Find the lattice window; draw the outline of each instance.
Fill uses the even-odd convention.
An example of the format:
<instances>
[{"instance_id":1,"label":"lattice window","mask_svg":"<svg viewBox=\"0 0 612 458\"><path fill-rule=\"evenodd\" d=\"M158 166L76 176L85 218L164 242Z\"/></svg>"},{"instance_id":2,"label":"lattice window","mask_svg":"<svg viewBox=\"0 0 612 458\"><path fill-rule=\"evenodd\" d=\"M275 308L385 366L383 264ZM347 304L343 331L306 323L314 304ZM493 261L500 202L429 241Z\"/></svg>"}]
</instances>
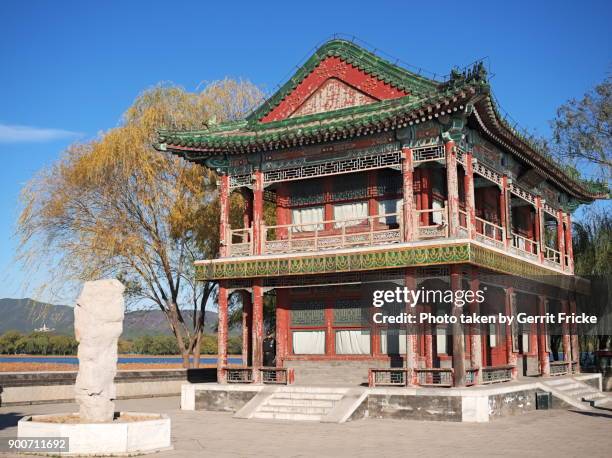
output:
<instances>
[{"instance_id":1,"label":"lattice window","mask_svg":"<svg viewBox=\"0 0 612 458\"><path fill-rule=\"evenodd\" d=\"M388 167L401 164L401 151L399 150L369 154L357 157L351 157L343 159L338 159L311 165L306 164L298 167L279 170L266 171L264 174L264 182L269 183L294 180L322 176L340 174L364 170Z\"/></svg>"},{"instance_id":2,"label":"lattice window","mask_svg":"<svg viewBox=\"0 0 612 458\"><path fill-rule=\"evenodd\" d=\"M412 151L413 157L413 163L417 163L433 161L437 161L445 159L445 150L443 145L439 145L435 146L431 146L414 148Z\"/></svg>"},{"instance_id":3,"label":"lattice window","mask_svg":"<svg viewBox=\"0 0 612 458\"><path fill-rule=\"evenodd\" d=\"M240 175L230 175L229 180L229 185L230 189L232 189L245 186L250 186L252 183L252 179L251 174L242 174Z\"/></svg>"},{"instance_id":4,"label":"lattice window","mask_svg":"<svg viewBox=\"0 0 612 458\"><path fill-rule=\"evenodd\" d=\"M325 307L323 302L309 301L305 301L303 302L294 302L291 306L291 324L294 326L323 326L325 323L324 311Z\"/></svg>"},{"instance_id":5,"label":"lattice window","mask_svg":"<svg viewBox=\"0 0 612 458\"><path fill-rule=\"evenodd\" d=\"M363 308L359 300L354 300L344 299L342 300L337 300L334 306L333 312L335 325L359 325L367 321L367 309Z\"/></svg>"}]
</instances>

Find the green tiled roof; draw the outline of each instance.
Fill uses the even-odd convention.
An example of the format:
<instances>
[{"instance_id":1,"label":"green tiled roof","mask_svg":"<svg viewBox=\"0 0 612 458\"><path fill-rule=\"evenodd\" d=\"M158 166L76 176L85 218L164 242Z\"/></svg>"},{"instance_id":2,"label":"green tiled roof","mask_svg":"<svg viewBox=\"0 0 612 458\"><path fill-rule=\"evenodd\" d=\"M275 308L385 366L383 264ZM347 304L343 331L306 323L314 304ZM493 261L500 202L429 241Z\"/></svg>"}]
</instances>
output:
<instances>
[{"instance_id":1,"label":"green tiled roof","mask_svg":"<svg viewBox=\"0 0 612 458\"><path fill-rule=\"evenodd\" d=\"M357 129L388 122L411 113L428 105L443 105L450 99L469 98L477 91L486 91L486 86L475 80L456 87L449 86L421 97L410 95L395 99L382 101L360 106L264 123L245 121L225 124L205 130L193 131L159 131L159 143L175 146L201 148L212 152L230 149L237 151L247 147L255 149L264 148L270 143L336 133L352 129Z\"/></svg>"},{"instance_id":2,"label":"green tiled roof","mask_svg":"<svg viewBox=\"0 0 612 458\"><path fill-rule=\"evenodd\" d=\"M606 186L577 179L564 171L536 145L506 122L499 112L490 94L490 88L485 70L482 63L465 72L453 71L448 82L442 83L425 78L395 65L350 42L343 40L333 40L326 43L314 53L289 81L260 107L244 120L209 126L207 129L190 131L160 130L156 147L160 150L168 150L195 160L212 156L270 150L323 141L328 141L405 126L408 122L426 119L451 108L455 109L462 105L475 104L488 127L505 142L512 144L518 154L532 166L559 183L579 200L586 201L607 196L609 192ZM258 121L277 106L323 59L330 56L336 56L397 88L410 92L407 96L363 105L269 122Z\"/></svg>"},{"instance_id":3,"label":"green tiled roof","mask_svg":"<svg viewBox=\"0 0 612 458\"><path fill-rule=\"evenodd\" d=\"M248 117L248 121L257 121L266 115L274 108L289 94L326 58L335 56L376 78L397 88L408 92L413 95L424 95L436 89L439 83L433 80L423 77L391 63L349 41L336 39L329 41L319 48L278 91Z\"/></svg>"}]
</instances>

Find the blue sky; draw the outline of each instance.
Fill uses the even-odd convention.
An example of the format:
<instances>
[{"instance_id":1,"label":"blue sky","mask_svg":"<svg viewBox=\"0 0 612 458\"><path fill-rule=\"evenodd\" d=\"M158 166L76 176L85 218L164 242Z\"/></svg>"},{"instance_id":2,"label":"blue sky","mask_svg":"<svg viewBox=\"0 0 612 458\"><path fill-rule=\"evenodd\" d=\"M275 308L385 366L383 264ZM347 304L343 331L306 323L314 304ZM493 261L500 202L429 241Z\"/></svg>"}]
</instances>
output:
<instances>
[{"instance_id":1,"label":"blue sky","mask_svg":"<svg viewBox=\"0 0 612 458\"><path fill-rule=\"evenodd\" d=\"M33 286L23 288L24 275L13 264L15 241L12 236L19 209L17 196L23 184L40 169L56 160L64 147L73 141L91 138L120 122L121 114L142 90L161 81L172 81L194 91L200 83L229 76L248 78L270 92L315 46L335 32L350 34L401 60L439 74L447 74L453 65L464 66L479 58L488 57L495 92L503 107L522 125L545 135L556 108L570 97L579 97L611 71L611 42L609 22L612 10L610 1L574 2L569 1L507 2L508 6L497 6L495 2L391 2L382 0L372 3L331 1L285 2L107 1L98 3L77 1L3 1L0 10L3 25L0 34L0 158L0 212L0 297L19 297L31 295Z\"/></svg>"}]
</instances>

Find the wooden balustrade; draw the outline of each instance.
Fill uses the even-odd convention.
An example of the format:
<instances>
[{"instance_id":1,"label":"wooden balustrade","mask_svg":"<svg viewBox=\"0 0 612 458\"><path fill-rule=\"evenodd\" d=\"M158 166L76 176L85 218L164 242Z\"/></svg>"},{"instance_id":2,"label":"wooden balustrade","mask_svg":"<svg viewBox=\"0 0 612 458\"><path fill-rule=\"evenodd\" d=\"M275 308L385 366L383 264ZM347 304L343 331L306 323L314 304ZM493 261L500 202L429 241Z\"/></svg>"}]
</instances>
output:
<instances>
[{"instance_id":1,"label":"wooden balustrade","mask_svg":"<svg viewBox=\"0 0 612 458\"><path fill-rule=\"evenodd\" d=\"M550 375L555 376L566 375L571 373L571 363L568 361L551 361L550 364Z\"/></svg>"},{"instance_id":2,"label":"wooden balustrade","mask_svg":"<svg viewBox=\"0 0 612 458\"><path fill-rule=\"evenodd\" d=\"M388 368L382 369L377 368L373 369L369 369L368 380L369 387L384 386L407 386L408 382L409 370L404 368Z\"/></svg>"},{"instance_id":3,"label":"wooden balustrade","mask_svg":"<svg viewBox=\"0 0 612 458\"><path fill-rule=\"evenodd\" d=\"M546 246L544 252L544 260L555 264L561 264L561 253L558 251L550 247Z\"/></svg>"},{"instance_id":4,"label":"wooden balustrade","mask_svg":"<svg viewBox=\"0 0 612 458\"><path fill-rule=\"evenodd\" d=\"M229 242L229 255L234 257L243 256L247 256L253 254L253 228L248 228L244 229L230 229L228 238Z\"/></svg>"},{"instance_id":5,"label":"wooden balustrade","mask_svg":"<svg viewBox=\"0 0 612 458\"><path fill-rule=\"evenodd\" d=\"M477 368L467 368L465 371L465 380L466 386L472 386L477 384L477 378L479 369Z\"/></svg>"},{"instance_id":6,"label":"wooden balustrade","mask_svg":"<svg viewBox=\"0 0 612 458\"><path fill-rule=\"evenodd\" d=\"M505 230L503 227L491 222L478 217L476 217L476 237L486 243L491 243L499 247L504 247Z\"/></svg>"},{"instance_id":7,"label":"wooden balustrade","mask_svg":"<svg viewBox=\"0 0 612 458\"><path fill-rule=\"evenodd\" d=\"M285 385L294 383L294 371L292 368L272 367L262 367L258 369L261 376L259 380L264 384L283 384ZM236 366L228 366L223 369L225 373L225 380L229 383L241 383L245 384L254 382L254 370L252 367Z\"/></svg>"},{"instance_id":8,"label":"wooden balustrade","mask_svg":"<svg viewBox=\"0 0 612 458\"><path fill-rule=\"evenodd\" d=\"M281 384L286 385L294 383L294 368L270 367L263 367L259 369L261 376L261 382L264 384Z\"/></svg>"},{"instance_id":9,"label":"wooden balustrade","mask_svg":"<svg viewBox=\"0 0 612 458\"><path fill-rule=\"evenodd\" d=\"M225 376L225 380L229 383L253 383L253 369L250 367L233 367L229 366L224 368Z\"/></svg>"},{"instance_id":10,"label":"wooden balustrade","mask_svg":"<svg viewBox=\"0 0 612 458\"><path fill-rule=\"evenodd\" d=\"M443 238L448 237L448 207L445 201L445 207L435 209L415 210L417 225L416 237L420 239ZM421 222L423 219L427 219L426 223ZM422 217L426 214L426 218Z\"/></svg>"},{"instance_id":11,"label":"wooden balustrade","mask_svg":"<svg viewBox=\"0 0 612 458\"><path fill-rule=\"evenodd\" d=\"M522 254L528 254L526 255L537 257L539 246L537 242L533 240L512 232L512 247Z\"/></svg>"},{"instance_id":12,"label":"wooden balustrade","mask_svg":"<svg viewBox=\"0 0 612 458\"><path fill-rule=\"evenodd\" d=\"M262 225L263 242L263 254L275 254L322 251L344 248L372 246L399 243L403 242L403 216L401 212L345 219L336 219L313 222L268 226ZM538 242L514 232L510 233L511 241L508 247L505 243L506 229L497 224L476 216L474 240L497 247L537 262L540 249ZM415 210L412 216L414 223L414 240L444 239L449 237L449 222L448 206L445 201L444 207L431 209ZM244 229L229 229L226 238L228 257L244 257L253 255L253 227ZM570 256L546 245L544 249L544 263L556 269L572 267ZM470 237L469 216L466 210L458 209L459 217L459 237Z\"/></svg>"},{"instance_id":13,"label":"wooden balustrade","mask_svg":"<svg viewBox=\"0 0 612 458\"><path fill-rule=\"evenodd\" d=\"M452 368L420 368L414 370L416 375L416 383L420 386L451 387L454 385L454 372Z\"/></svg>"},{"instance_id":14,"label":"wooden balustrade","mask_svg":"<svg viewBox=\"0 0 612 458\"><path fill-rule=\"evenodd\" d=\"M512 371L515 367L511 365L507 365L503 366L498 366L482 367L482 384L488 384L508 381L512 380Z\"/></svg>"},{"instance_id":15,"label":"wooden balustrade","mask_svg":"<svg viewBox=\"0 0 612 458\"><path fill-rule=\"evenodd\" d=\"M315 222L269 226L265 226L263 232L265 236L264 253L286 253L306 251L316 251L349 247L374 245L392 243L398 243L402 241L402 213L390 213L388 214L346 219L338 219Z\"/></svg>"}]
</instances>

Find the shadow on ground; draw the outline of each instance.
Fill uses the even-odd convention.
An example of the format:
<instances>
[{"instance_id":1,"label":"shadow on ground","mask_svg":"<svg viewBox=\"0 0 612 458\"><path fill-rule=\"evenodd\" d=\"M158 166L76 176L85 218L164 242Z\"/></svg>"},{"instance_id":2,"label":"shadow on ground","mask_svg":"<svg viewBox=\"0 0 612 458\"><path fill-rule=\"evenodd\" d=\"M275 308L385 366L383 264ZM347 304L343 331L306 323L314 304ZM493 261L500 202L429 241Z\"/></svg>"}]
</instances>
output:
<instances>
[{"instance_id":1,"label":"shadow on ground","mask_svg":"<svg viewBox=\"0 0 612 458\"><path fill-rule=\"evenodd\" d=\"M24 414L15 412L8 412L0 415L0 430L1 430L17 426L18 421L24 416Z\"/></svg>"}]
</instances>

